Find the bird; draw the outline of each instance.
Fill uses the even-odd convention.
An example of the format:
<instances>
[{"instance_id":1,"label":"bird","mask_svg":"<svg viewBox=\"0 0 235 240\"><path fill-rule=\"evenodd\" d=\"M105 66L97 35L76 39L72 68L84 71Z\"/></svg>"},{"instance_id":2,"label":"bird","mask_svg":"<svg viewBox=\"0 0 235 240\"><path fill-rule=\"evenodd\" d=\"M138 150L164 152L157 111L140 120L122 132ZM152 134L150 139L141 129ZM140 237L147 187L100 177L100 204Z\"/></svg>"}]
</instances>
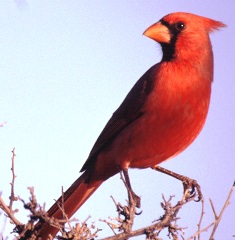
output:
<instances>
[{"instance_id":1,"label":"bird","mask_svg":"<svg viewBox=\"0 0 235 240\"><path fill-rule=\"evenodd\" d=\"M140 169L155 168L161 163L179 154L191 144L201 131L205 123L210 103L211 87L213 80L213 52L209 34L214 31L226 26L222 22L190 13L182 12L174 12L165 16L145 30L144 35L160 44L162 51L162 58L160 62L154 65L142 75L132 88L116 111L115 111L97 139L88 157L81 170L82 174L68 189L63 195L63 209L69 219L99 187L102 183L119 172L123 172L131 190L128 168L136 168ZM39 235L42 239L47 239L48 234L55 236L59 230L45 223L40 226ZM62 201L61 197L47 212L48 216L59 219L63 219L63 214L57 203Z\"/></svg>"}]
</instances>

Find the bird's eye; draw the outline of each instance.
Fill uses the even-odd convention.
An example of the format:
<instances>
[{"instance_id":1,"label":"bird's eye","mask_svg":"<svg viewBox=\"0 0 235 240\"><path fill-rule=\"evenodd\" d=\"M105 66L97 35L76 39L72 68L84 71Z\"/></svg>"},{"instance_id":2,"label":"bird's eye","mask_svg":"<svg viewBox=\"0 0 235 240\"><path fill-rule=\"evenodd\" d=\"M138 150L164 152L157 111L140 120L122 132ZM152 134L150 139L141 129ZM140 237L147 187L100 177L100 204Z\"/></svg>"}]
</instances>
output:
<instances>
[{"instance_id":1,"label":"bird's eye","mask_svg":"<svg viewBox=\"0 0 235 240\"><path fill-rule=\"evenodd\" d=\"M184 23L182 22L177 22L175 25L176 30L181 31L186 27Z\"/></svg>"}]
</instances>

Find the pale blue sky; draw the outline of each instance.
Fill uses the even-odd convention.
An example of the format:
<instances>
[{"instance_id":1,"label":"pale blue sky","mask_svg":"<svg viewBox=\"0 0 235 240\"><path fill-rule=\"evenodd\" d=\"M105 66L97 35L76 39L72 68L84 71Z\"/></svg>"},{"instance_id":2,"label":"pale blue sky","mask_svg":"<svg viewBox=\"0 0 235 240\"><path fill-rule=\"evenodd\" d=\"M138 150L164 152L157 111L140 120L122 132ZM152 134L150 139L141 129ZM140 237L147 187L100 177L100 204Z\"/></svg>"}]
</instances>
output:
<instances>
[{"instance_id":1,"label":"pale blue sky","mask_svg":"<svg viewBox=\"0 0 235 240\"><path fill-rule=\"evenodd\" d=\"M220 210L234 180L235 165L234 161L235 123L235 86L234 82L235 68L235 51L233 47L235 40L235 0L222 1L206 0L202 1L186 0L172 0L126 1L122 0L100 1L46 1L2 0L0 4L0 82L1 89L0 100L0 122L8 122L0 130L0 191L3 191L2 195L6 200L9 196L11 176L10 168L11 151L14 146L17 155L15 165L17 177L16 182L16 194L28 200L28 186L34 186L38 201L42 203L46 202L48 208L60 194L62 184L66 189L79 175L79 171L96 139L107 121L133 85L146 70L161 59L161 50L159 45L142 35L146 28L168 13L178 11L191 12L224 22L229 27L215 32L211 36L215 59L215 73L210 111L205 127L199 137L183 154L161 165L172 170L196 179L201 184L206 203L206 214L202 226L206 226L213 221L213 215L209 205L209 196L214 202L216 209ZM132 170L131 177L133 187L138 194L142 196L142 204L143 214L136 219L136 227L148 225L162 214L159 204L162 192L167 197L173 194L180 198L182 191L181 183L169 177L151 170ZM114 206L109 196L113 195L117 201L124 201L128 196L118 175L104 183L79 211L75 216L83 221L90 213L98 228L104 229L99 237L113 235L106 225L99 222L98 219L116 215ZM235 196L233 196L217 232L216 239L230 240L235 232ZM199 217L200 203L191 203L180 213L182 226L187 227L185 239L195 232ZM25 221L20 213L16 216L22 221ZM208 239L208 234L204 234L202 239Z\"/></svg>"}]
</instances>

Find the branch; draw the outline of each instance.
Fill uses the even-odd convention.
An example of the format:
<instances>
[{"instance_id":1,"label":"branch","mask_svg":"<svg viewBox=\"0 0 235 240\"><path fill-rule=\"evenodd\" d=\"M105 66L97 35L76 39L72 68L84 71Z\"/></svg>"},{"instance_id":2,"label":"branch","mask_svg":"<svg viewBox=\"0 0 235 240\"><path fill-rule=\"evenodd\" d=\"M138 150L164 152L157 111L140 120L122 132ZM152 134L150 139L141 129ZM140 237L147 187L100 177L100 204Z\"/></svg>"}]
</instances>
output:
<instances>
[{"instance_id":1,"label":"branch","mask_svg":"<svg viewBox=\"0 0 235 240\"><path fill-rule=\"evenodd\" d=\"M10 183L11 185L11 193L9 198L10 200L9 206L7 206L7 205L2 198L1 196L0 199L0 207L9 219L16 225L22 225L14 215L18 210L17 209L13 211L13 202L19 200L17 199L19 198L15 197L14 190L14 185L16 176L14 170L14 165L15 155L16 157L14 150L15 152L15 148L13 148L12 153L12 159L11 157L12 165L11 169L12 173L12 182Z\"/></svg>"},{"instance_id":2,"label":"branch","mask_svg":"<svg viewBox=\"0 0 235 240\"><path fill-rule=\"evenodd\" d=\"M144 235L149 239L156 239L157 236L163 228L168 228L170 234L175 235L174 231L175 232L178 231L182 231L182 229L172 225L172 222L174 222L178 219L176 215L178 211L185 203L181 205L182 204L177 203L174 207L171 207L170 201L172 200L172 196L171 198L162 205L164 210L165 207L165 214L159 219L157 223L151 225L137 230L132 231L129 233L125 233L117 234L113 236L101 239L104 240L122 240L137 236ZM155 231L159 231L156 234ZM152 238L153 236L156 238Z\"/></svg>"},{"instance_id":3,"label":"branch","mask_svg":"<svg viewBox=\"0 0 235 240\"><path fill-rule=\"evenodd\" d=\"M23 225L19 222L21 221L19 221L15 218L14 213L5 203L3 199L0 197L0 207L4 212L7 216L8 217L10 218L12 222L16 225Z\"/></svg>"},{"instance_id":4,"label":"branch","mask_svg":"<svg viewBox=\"0 0 235 240\"><path fill-rule=\"evenodd\" d=\"M16 178L14 166L14 162L16 154L15 153L15 148L13 148L12 153L12 159L11 157L12 163L11 171L12 173L12 182L10 183L11 185L11 190L10 201L9 208L12 212L13 202L19 200L17 199L19 198L15 197L14 188L15 178Z\"/></svg>"},{"instance_id":5,"label":"branch","mask_svg":"<svg viewBox=\"0 0 235 240\"><path fill-rule=\"evenodd\" d=\"M204 207L204 198L202 198L201 203L202 201L202 206L200 219L198 225L198 240L200 240L201 226L204 214L205 214Z\"/></svg>"},{"instance_id":6,"label":"branch","mask_svg":"<svg viewBox=\"0 0 235 240\"><path fill-rule=\"evenodd\" d=\"M158 237L160 233L164 228L168 228L168 236L178 240L177 236L178 232L184 232L183 228L177 226L176 222L178 219L177 215L182 206L195 199L193 198L186 200L187 199L186 195L189 194L186 192L181 199L176 205L172 206L171 202L174 197L172 195L167 201L162 195L163 201L160 206L164 209L164 214L157 221L157 223L151 225L137 230L132 231L132 222L136 213L135 208L130 215L130 206L135 206L135 203L133 198L130 198L127 206L123 206L119 203L118 203L113 199L117 209L118 214L118 218L113 218L111 219L117 221L117 224L106 220L100 220L108 224L109 227L111 228L115 235L105 238L101 240L122 240L142 235L146 235L146 239L159 239ZM114 229L117 229L124 232L117 234L115 233ZM128 225L129 218L131 223L128 227L129 231L126 231L126 225ZM127 188L129 196L133 193ZM121 216L125 216L123 220ZM139 215L141 214L136 214Z\"/></svg>"},{"instance_id":7,"label":"branch","mask_svg":"<svg viewBox=\"0 0 235 240\"><path fill-rule=\"evenodd\" d=\"M200 240L200 235L202 232L206 232L210 228L213 226L212 232L210 236L209 240L214 240L214 235L216 231L223 214L226 208L230 203L229 201L231 197L235 187L235 181L234 181L224 205L218 217L213 203L211 199L209 199L212 208L213 214L214 212L215 221L214 221L210 224L204 228L202 230L200 227L202 220L202 218L204 214L204 201L202 207L202 212L198 226L198 231L189 238L186 240L189 240L195 238L197 235L198 239L199 240Z\"/></svg>"},{"instance_id":8,"label":"branch","mask_svg":"<svg viewBox=\"0 0 235 240\"><path fill-rule=\"evenodd\" d=\"M107 224L111 229L115 235L101 239L103 240L122 240L142 235L146 235L146 239L159 240L159 235L163 229L167 229L168 233L167 237L174 240L178 240L180 235L183 240L184 228L178 226L177 223L179 213L181 208L193 200L196 201L200 191L194 192L195 184L191 185L191 181L183 182L185 191L181 199L176 204L172 204L172 200L174 196L170 196L168 200L166 200L163 194L162 199L161 206L163 210L163 215L151 225L136 230L132 230L134 222L134 218L143 212L137 213L136 208L138 199L132 194L134 194L127 185L122 175L120 176L125 185L128 192L128 200L125 206L116 202L112 196L112 199L115 205L118 216L109 221L105 220L100 220ZM45 209L45 204L42 208L37 202L33 187L29 188L30 194L31 196L28 203L21 199L25 209L30 211L29 220L24 226L14 215L16 211L13 211L13 203L19 199L15 197L14 189L15 179L16 178L14 166L15 154L15 150L13 147L12 154L12 168L11 166L12 175L10 203L8 207L0 196L0 207L6 215L15 225L14 232L18 234L17 240L33 240L37 239L37 235L41 224L45 223L57 228L61 232L62 236L57 236L57 239L64 240L68 239L73 240L87 240L96 238L100 229L96 228L93 223L88 226L89 216L84 222L79 222L76 220L75 225L70 223L75 222L75 219L69 220L64 209L63 202L58 205L62 212L64 217L61 221L53 217L49 217ZM200 234L203 232L208 231L209 228L213 227L210 240L214 239L214 235L224 212L229 203L231 197L235 187L235 180L229 193L225 203L219 215L217 214L211 198L210 201L215 220L205 228L201 227L204 214L204 199L202 199L202 204L201 215L199 220L197 232L188 239L200 240ZM66 223L68 226L68 230L64 228ZM118 229L119 233L115 233Z\"/></svg>"},{"instance_id":9,"label":"branch","mask_svg":"<svg viewBox=\"0 0 235 240\"><path fill-rule=\"evenodd\" d=\"M217 215L212 201L210 198L209 200L211 204L212 209L214 214L215 220L213 229L211 235L209 239L212 240L214 239L214 235L219 224L221 220L223 214L225 210L230 203L229 201L231 197L235 187L235 180L231 188L227 198L223 207L218 217Z\"/></svg>"}]
</instances>

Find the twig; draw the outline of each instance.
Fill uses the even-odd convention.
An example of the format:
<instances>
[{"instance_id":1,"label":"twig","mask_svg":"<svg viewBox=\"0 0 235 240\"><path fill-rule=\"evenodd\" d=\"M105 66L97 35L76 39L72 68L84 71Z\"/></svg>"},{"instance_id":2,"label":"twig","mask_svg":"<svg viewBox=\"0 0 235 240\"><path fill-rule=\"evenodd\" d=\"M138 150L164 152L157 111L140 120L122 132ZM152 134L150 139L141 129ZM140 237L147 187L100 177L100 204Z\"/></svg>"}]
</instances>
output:
<instances>
[{"instance_id":1,"label":"twig","mask_svg":"<svg viewBox=\"0 0 235 240\"><path fill-rule=\"evenodd\" d=\"M206 232L213 226L215 222L213 222L206 227L202 229L201 228L199 232L199 230L194 234L188 238L187 239L187 240L191 240L192 238L196 238L195 237L200 235L200 233Z\"/></svg>"},{"instance_id":2,"label":"twig","mask_svg":"<svg viewBox=\"0 0 235 240\"><path fill-rule=\"evenodd\" d=\"M112 221L103 220L113 231L114 235L101 240L124 240L141 235L145 235L146 239L159 240L159 235L163 229L168 229L168 237L174 240L178 240L180 236L183 240L184 228L177 226L178 214L180 210L183 206L191 201L196 199L195 190L195 184L191 186L191 190L187 187L180 201L173 205L171 201L174 196L170 196L168 200L162 195L163 201L161 204L164 214L158 220L154 221L152 225L136 230L132 230L135 215L139 215L136 211L136 198L132 196L133 192L128 187L122 175L121 178L127 188L129 200L127 202L127 206L123 206L112 198L119 216L110 220ZM62 202L58 204L64 216L62 220L59 220L52 217L49 217L45 210L45 207L42 207L37 203L33 187L29 188L31 196L29 203L26 203L22 200L24 207L30 211L30 218L27 224L24 225L17 220L14 215L15 211L12 210L14 201L19 200L15 196L14 190L15 178L16 178L14 166L15 154L15 148L12 149L12 168L11 166L12 175L10 203L8 207L0 196L0 207L16 226L14 231L19 234L17 239L23 240L28 239L32 240L35 239L40 226L36 222L49 224L54 227L58 228L62 234L62 236L57 236L57 239L86 240L95 238L100 229L96 229L94 233L90 232L95 228L93 223L89 227L87 223L90 216L84 221L79 223L77 223L75 227L70 223L75 220L69 220L64 209L63 188L62 191ZM229 202L235 187L235 180L229 193L225 203L219 215L217 215L215 208L211 199L209 198L215 220L205 228L201 227L204 214L204 198L202 201L201 215L199 220L197 232L188 239L200 240L200 234L213 227L210 240L214 240L214 235L221 220L223 214ZM65 231L64 225L68 223L69 231ZM122 232L118 234L115 233L116 229ZM118 223L111 223L114 219ZM197 192L200 196L200 191Z\"/></svg>"},{"instance_id":3,"label":"twig","mask_svg":"<svg viewBox=\"0 0 235 240\"><path fill-rule=\"evenodd\" d=\"M15 173L14 164L15 156L16 156L15 152L15 148L13 148L12 153L12 159L11 157L12 163L11 171L12 173L12 182L10 183L11 187L11 191L10 200L9 208L12 212L13 202L19 200L17 199L19 198L15 197L14 188L14 184L16 176Z\"/></svg>"},{"instance_id":4,"label":"twig","mask_svg":"<svg viewBox=\"0 0 235 240\"><path fill-rule=\"evenodd\" d=\"M13 202L19 200L17 199L19 198L15 197L14 190L14 185L16 176L15 173L14 169L14 165L15 155L16 157L14 150L15 152L15 148L13 148L12 153L12 159L11 157L12 165L11 169L12 173L12 182L10 183L11 185L11 189L10 202L8 207L2 198L1 196L0 199L0 208L3 210L7 217L9 217L12 222L16 225L22 225L18 219L16 219L15 215L14 217L14 213L17 211L13 211Z\"/></svg>"},{"instance_id":5,"label":"twig","mask_svg":"<svg viewBox=\"0 0 235 240\"><path fill-rule=\"evenodd\" d=\"M212 210L214 214L215 221L214 221L206 227L202 229L200 227L204 213L204 200L202 204L202 211L200 219L198 226L198 231L186 240L194 239L193 238L195 239L196 236L198 236L198 240L200 240L200 235L202 232L206 232L210 228L213 226L212 232L210 236L209 240L214 240L214 235L216 231L223 214L226 208L230 203L229 201L231 197L235 187L235 181L234 181L224 205L218 217L213 203L211 199L209 199L212 209Z\"/></svg>"},{"instance_id":6,"label":"twig","mask_svg":"<svg viewBox=\"0 0 235 240\"><path fill-rule=\"evenodd\" d=\"M0 207L6 214L11 220L15 225L23 225L18 221L19 220L15 218L14 213L5 203L3 199L0 197Z\"/></svg>"},{"instance_id":7,"label":"twig","mask_svg":"<svg viewBox=\"0 0 235 240\"><path fill-rule=\"evenodd\" d=\"M69 220L69 219L66 213L65 212L63 202L63 200L62 201L62 207L59 203L58 201L57 204L63 215L63 221L69 225L70 230L72 229L72 225L71 227L70 223L72 221L74 220ZM58 229L62 232L64 231L60 228ZM62 195L63 197L63 193ZM63 198L62 196L62 200Z\"/></svg>"},{"instance_id":8,"label":"twig","mask_svg":"<svg viewBox=\"0 0 235 240\"><path fill-rule=\"evenodd\" d=\"M215 221L213 229L209 239L212 240L214 239L214 235L219 224L223 214L226 208L230 203L229 201L231 197L235 187L235 180L231 188L227 198L223 207L219 215L220 216L217 216L213 203L211 199L209 199L211 204L211 206L213 210L215 218Z\"/></svg>"},{"instance_id":9,"label":"twig","mask_svg":"<svg viewBox=\"0 0 235 240\"><path fill-rule=\"evenodd\" d=\"M119 234L115 234L115 236L111 236L106 238L101 239L104 240L123 240L134 237L142 235L146 235L146 239L159 239L158 236L160 232L163 228L168 228L169 233L169 237L172 236L174 240L175 239L179 239L177 237L177 232L179 231L183 232L183 228L177 227L177 225L172 223L177 221L177 215L181 207L186 204L193 200L194 199L191 199L187 201L183 201L184 197L174 206L171 205L171 201L173 197L174 196L170 196L169 200L166 200L164 196L162 196L164 202L160 204L165 212L164 215L157 220L158 222L149 226L136 230L128 232L124 232ZM107 221L106 220L107 224L111 224L116 225ZM114 201L117 206L118 204ZM119 217L115 219L119 219Z\"/></svg>"},{"instance_id":10,"label":"twig","mask_svg":"<svg viewBox=\"0 0 235 240\"><path fill-rule=\"evenodd\" d=\"M202 198L201 203L202 203L201 214L200 219L198 225L198 240L200 240L201 226L203 217L205 213L204 208L204 198Z\"/></svg>"}]
</instances>

